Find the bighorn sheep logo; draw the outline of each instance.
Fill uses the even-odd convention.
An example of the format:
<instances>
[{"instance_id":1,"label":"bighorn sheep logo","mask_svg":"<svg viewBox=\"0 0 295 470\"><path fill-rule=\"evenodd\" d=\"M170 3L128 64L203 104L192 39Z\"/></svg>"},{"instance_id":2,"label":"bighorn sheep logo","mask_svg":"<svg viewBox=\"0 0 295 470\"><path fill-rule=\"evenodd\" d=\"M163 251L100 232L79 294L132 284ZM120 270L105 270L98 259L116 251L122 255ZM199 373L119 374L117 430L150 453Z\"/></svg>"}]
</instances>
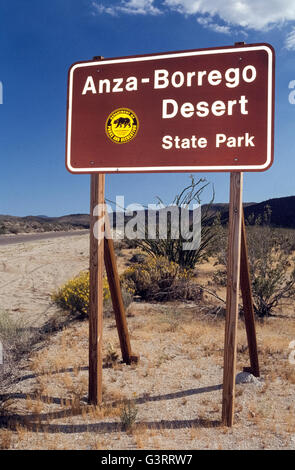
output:
<instances>
[{"instance_id":1,"label":"bighorn sheep logo","mask_svg":"<svg viewBox=\"0 0 295 470\"><path fill-rule=\"evenodd\" d=\"M114 122L115 125L116 123L116 128L121 127L123 126L124 128L128 125L130 127L131 127L130 120L129 118L125 118L121 117L117 119Z\"/></svg>"},{"instance_id":2,"label":"bighorn sheep logo","mask_svg":"<svg viewBox=\"0 0 295 470\"><path fill-rule=\"evenodd\" d=\"M138 119L135 113L131 109L127 108L120 108L113 111L108 117L106 121L105 128L107 137L113 142L116 143L121 144L129 142L136 136L138 129Z\"/></svg>"}]
</instances>

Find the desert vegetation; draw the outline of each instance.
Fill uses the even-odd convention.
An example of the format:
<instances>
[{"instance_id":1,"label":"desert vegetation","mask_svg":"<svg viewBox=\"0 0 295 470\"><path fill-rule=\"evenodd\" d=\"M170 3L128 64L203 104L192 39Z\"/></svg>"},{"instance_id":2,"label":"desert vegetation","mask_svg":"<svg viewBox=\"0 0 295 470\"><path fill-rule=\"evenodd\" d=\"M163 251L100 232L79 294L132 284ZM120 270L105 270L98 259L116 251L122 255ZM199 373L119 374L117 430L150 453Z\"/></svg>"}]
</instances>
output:
<instances>
[{"instance_id":1,"label":"desert vegetation","mask_svg":"<svg viewBox=\"0 0 295 470\"><path fill-rule=\"evenodd\" d=\"M56 332L30 354L28 362L23 359L19 385L2 394L2 411L0 438L2 448L26 449L127 449L221 448L292 448L295 425L292 404L295 382L294 366L288 364L288 344L295 334L295 323L289 320L287 329L283 318L271 319L257 325L260 362L263 376L257 383L237 385L236 398L235 428L230 431L220 424L223 351L223 318L204 318L198 307L181 303L152 304L146 303L132 303L128 309L128 321L133 349L141 354L141 362L136 366L127 366L121 363L118 338L112 317L105 318L104 339L104 375L103 405L96 407L87 404L88 382L87 322L73 322L66 328ZM243 324L239 323L238 335L238 372L248 363L247 344Z\"/></svg>"},{"instance_id":2,"label":"desert vegetation","mask_svg":"<svg viewBox=\"0 0 295 470\"><path fill-rule=\"evenodd\" d=\"M117 243L117 252L124 247L136 249L136 253L130 258L130 264L121 275L121 285L126 305L135 297L140 300L157 302L181 300L186 301L202 301L204 292L225 304L225 296L219 296L216 287L226 287L226 271L228 228L226 223L222 223L220 213L214 216L210 210L213 200L213 196L201 217L201 242L196 249L183 250L186 239L182 238L174 239L171 218L167 217L167 238L161 239L157 226L157 238L148 238L148 231L146 227L146 238L132 240L132 243L121 241ZM271 227L271 211L269 206L265 206L263 213L258 216L250 214L247 219L247 239L255 315L259 318L264 318L273 314L277 308L295 299L295 240L294 231ZM53 294L52 298L61 308L87 315L89 300L89 273L83 273ZM188 209L193 201L201 204L201 196L208 183L203 179L196 181L192 176L191 183L176 195L171 206ZM209 259L216 267L206 286L198 281L198 268ZM105 304L110 295L105 277L104 284L104 298ZM214 305L213 311L217 311Z\"/></svg>"},{"instance_id":3,"label":"desert vegetation","mask_svg":"<svg viewBox=\"0 0 295 470\"><path fill-rule=\"evenodd\" d=\"M211 201L203 207L202 212L200 207L204 190L210 185L204 178L197 180L191 175L191 183L178 194L174 198L168 207L175 210L176 218L177 231L173 225L172 215L168 213L167 224L165 221L165 236L161 237L160 221L156 225L156 236L151 238L146 227L145 232L145 237L135 241L135 246L155 257L165 257L170 261L177 264L184 269L193 269L196 264L207 258L211 252L217 234L215 226L212 222L213 218L211 208L214 198L214 188ZM194 231L200 230L199 235L199 244L196 240L196 246L188 249L186 245L193 240L190 234ZM185 230L183 220L185 216L183 211L187 211L189 221ZM201 216L198 218L193 214L200 209ZM158 198L158 202L164 207L165 205L162 199ZM197 208L191 209L191 205L200 206Z\"/></svg>"},{"instance_id":4,"label":"desert vegetation","mask_svg":"<svg viewBox=\"0 0 295 470\"><path fill-rule=\"evenodd\" d=\"M295 251L294 238L295 232L291 230L281 229L271 226L271 213L270 208L266 206L263 213L257 217L252 214L246 219L248 251L255 313L259 318L263 318L272 315L275 311L277 307L281 307L295 300ZM217 220L218 231L219 229L218 244L215 250L216 259L215 264L219 266L213 274L212 281L212 285L226 286L227 235L227 227L222 225Z\"/></svg>"},{"instance_id":5,"label":"desert vegetation","mask_svg":"<svg viewBox=\"0 0 295 470\"><path fill-rule=\"evenodd\" d=\"M88 324L87 320L89 303L88 238L86 234L62 244L58 240L19 248L18 256L28 260L29 266L35 258L43 261L32 269L26 268L22 280L11 276L13 263L8 258L2 261L2 284L11 286L11 309L3 308L0 317L0 338L4 346L4 365L0 367L1 379L0 402L0 448L6 449L207 449L294 448L295 425L293 407L295 388L295 367L289 360L295 335L294 296L294 230L272 227L262 214L246 221L253 291L257 318L257 332L261 377L253 382L237 384L236 391L235 426L231 431L220 423L223 364L224 318L225 297L225 268L227 244L227 226L221 217L209 218L206 225L210 240L201 254L196 257L193 264L180 262L177 246L168 240L166 249L158 253L142 247L133 240L131 245L125 240L116 242L116 250L133 352L140 354L140 363L128 366L121 362L121 353L111 305L108 284L104 280L104 304L105 310L103 352L103 404L96 407L88 404ZM44 296L35 313L50 311L39 324L30 315L30 305L14 303L17 286L33 299ZM244 324L241 320L238 327L238 349L237 372L249 365L248 348ZM59 276L59 269L64 269L68 262L70 268ZM28 275L32 286L25 291ZM173 251L174 260L168 256Z\"/></svg>"}]
</instances>

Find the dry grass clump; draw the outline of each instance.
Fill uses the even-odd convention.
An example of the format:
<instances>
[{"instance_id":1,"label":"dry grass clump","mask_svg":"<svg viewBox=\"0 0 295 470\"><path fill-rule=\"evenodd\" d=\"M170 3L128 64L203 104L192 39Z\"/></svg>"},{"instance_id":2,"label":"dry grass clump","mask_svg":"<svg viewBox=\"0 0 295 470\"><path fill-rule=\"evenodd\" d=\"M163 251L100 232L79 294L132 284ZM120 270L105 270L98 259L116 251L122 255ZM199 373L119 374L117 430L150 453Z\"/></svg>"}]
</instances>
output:
<instances>
[{"instance_id":1,"label":"dry grass clump","mask_svg":"<svg viewBox=\"0 0 295 470\"><path fill-rule=\"evenodd\" d=\"M119 356L115 349L113 344L111 343L109 343L107 347L107 352L104 359L104 366L107 367L113 367L117 364L119 360Z\"/></svg>"},{"instance_id":2,"label":"dry grass clump","mask_svg":"<svg viewBox=\"0 0 295 470\"><path fill-rule=\"evenodd\" d=\"M295 366L289 365L282 371L281 376L282 377L288 382L295 385Z\"/></svg>"},{"instance_id":3,"label":"dry grass clump","mask_svg":"<svg viewBox=\"0 0 295 470\"><path fill-rule=\"evenodd\" d=\"M13 318L9 312L0 310L0 340L2 344L3 348L3 352L5 357L5 365L8 365L11 360L18 358L23 354L28 351L30 346L33 341L33 333L26 323L23 318Z\"/></svg>"},{"instance_id":4,"label":"dry grass clump","mask_svg":"<svg viewBox=\"0 0 295 470\"><path fill-rule=\"evenodd\" d=\"M13 434L12 431L5 429L0 429L0 450L7 450L11 448Z\"/></svg>"},{"instance_id":5,"label":"dry grass clump","mask_svg":"<svg viewBox=\"0 0 295 470\"><path fill-rule=\"evenodd\" d=\"M8 419L12 412L12 408L14 404L13 400L8 396L6 395L0 395L0 428L2 424L6 423Z\"/></svg>"},{"instance_id":6,"label":"dry grass clump","mask_svg":"<svg viewBox=\"0 0 295 470\"><path fill-rule=\"evenodd\" d=\"M123 405L120 416L121 420L122 428L125 431L130 431L135 423L138 412L138 410L133 401L129 400L127 400Z\"/></svg>"}]
</instances>

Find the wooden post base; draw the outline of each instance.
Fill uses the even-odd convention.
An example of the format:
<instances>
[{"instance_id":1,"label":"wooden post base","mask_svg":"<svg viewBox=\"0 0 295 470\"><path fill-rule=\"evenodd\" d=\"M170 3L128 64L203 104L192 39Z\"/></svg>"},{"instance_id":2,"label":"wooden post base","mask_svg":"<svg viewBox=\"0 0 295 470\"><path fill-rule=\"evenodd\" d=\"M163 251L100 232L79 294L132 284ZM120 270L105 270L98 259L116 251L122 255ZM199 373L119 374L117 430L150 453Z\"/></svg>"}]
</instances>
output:
<instances>
[{"instance_id":1,"label":"wooden post base","mask_svg":"<svg viewBox=\"0 0 295 470\"><path fill-rule=\"evenodd\" d=\"M132 353L130 357L130 364L138 364L140 360L140 355Z\"/></svg>"}]
</instances>

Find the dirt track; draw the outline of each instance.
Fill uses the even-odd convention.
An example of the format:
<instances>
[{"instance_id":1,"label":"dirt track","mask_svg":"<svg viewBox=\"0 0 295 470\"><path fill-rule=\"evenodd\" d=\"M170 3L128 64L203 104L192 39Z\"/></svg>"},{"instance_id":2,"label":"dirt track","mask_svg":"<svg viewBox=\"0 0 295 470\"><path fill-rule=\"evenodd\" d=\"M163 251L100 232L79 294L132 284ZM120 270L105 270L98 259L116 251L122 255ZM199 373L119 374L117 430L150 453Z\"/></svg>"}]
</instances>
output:
<instances>
[{"instance_id":1,"label":"dirt track","mask_svg":"<svg viewBox=\"0 0 295 470\"><path fill-rule=\"evenodd\" d=\"M88 231L69 232L40 234L7 237L7 240L14 239L8 244L0 246L0 309L8 310L13 315L24 319L28 325L41 326L53 314L56 308L51 302L51 293L66 281L88 267L89 263L89 240Z\"/></svg>"}]
</instances>

